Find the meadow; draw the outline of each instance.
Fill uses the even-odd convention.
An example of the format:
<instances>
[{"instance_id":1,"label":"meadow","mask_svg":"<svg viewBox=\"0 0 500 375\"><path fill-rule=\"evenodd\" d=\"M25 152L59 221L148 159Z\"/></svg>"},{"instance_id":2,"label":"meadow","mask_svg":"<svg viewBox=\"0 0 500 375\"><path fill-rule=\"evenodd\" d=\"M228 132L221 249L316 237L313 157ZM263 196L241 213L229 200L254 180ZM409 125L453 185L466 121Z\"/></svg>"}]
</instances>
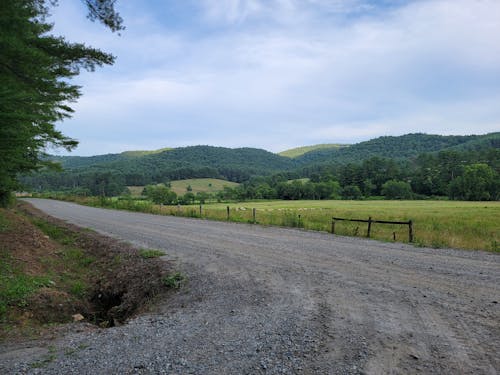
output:
<instances>
[{"instance_id":1,"label":"meadow","mask_svg":"<svg viewBox=\"0 0 500 375\"><path fill-rule=\"evenodd\" d=\"M223 190L225 186L233 188L240 184L233 182L219 179L211 178L197 178L193 179L175 180L170 182L171 186L171 190L175 192L178 195L185 195L188 191L188 187L191 186L191 191L194 195L199 192L214 193L218 192ZM144 188L144 186L128 186L129 191L131 192L132 196L141 196Z\"/></svg>"},{"instance_id":2,"label":"meadow","mask_svg":"<svg viewBox=\"0 0 500 375\"><path fill-rule=\"evenodd\" d=\"M257 201L233 203L214 203L202 205L168 206L155 205L148 201L105 199L84 200L79 203L166 215L183 216L224 221L228 218L227 206L229 209L229 221L254 223L253 209L255 209L255 224L303 228L308 230L331 231L332 217L338 217L354 219L366 219L394 221L413 221L414 245L438 248L454 248L475 250L500 251L500 202L433 201L429 200L407 201L370 200L366 201L327 200L319 201ZM408 242L408 225L391 225L374 223L371 229L371 238L385 241ZM367 224L363 223L337 221L335 225L335 234L350 236L366 236Z\"/></svg>"}]
</instances>

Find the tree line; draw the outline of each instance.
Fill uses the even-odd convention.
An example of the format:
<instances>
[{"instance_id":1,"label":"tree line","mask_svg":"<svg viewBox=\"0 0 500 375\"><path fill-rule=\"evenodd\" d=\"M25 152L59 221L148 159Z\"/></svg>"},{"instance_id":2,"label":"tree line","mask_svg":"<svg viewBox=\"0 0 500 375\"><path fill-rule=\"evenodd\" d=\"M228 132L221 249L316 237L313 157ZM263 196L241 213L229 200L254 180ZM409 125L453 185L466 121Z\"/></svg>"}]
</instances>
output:
<instances>
[{"instance_id":1,"label":"tree line","mask_svg":"<svg viewBox=\"0 0 500 375\"><path fill-rule=\"evenodd\" d=\"M297 200L306 199L316 200L333 199L368 199L381 196L386 199L410 199L445 198L459 200L500 200L500 149L483 149L478 151L449 151L422 154L412 160L397 161L392 159L373 157L359 163L351 163L344 165L318 165L299 170L278 173L270 176L259 176L253 177L233 188L227 186L221 191L211 194L202 192L195 194L190 190L179 196L170 190L168 180L154 182L145 187L143 195L158 204L181 204L204 203L208 201L237 201L267 199ZM87 188L75 187L66 191L69 193L84 195L97 195L110 196L127 193L125 176L108 173L86 175L80 182Z\"/></svg>"}]
</instances>

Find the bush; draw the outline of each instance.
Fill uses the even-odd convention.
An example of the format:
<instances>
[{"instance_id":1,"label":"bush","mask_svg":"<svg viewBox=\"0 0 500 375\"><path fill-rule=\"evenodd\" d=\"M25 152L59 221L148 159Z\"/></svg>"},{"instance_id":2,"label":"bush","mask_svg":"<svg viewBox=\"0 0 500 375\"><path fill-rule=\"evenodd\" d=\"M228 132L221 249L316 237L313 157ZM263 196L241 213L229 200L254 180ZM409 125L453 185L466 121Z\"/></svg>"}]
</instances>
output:
<instances>
[{"instance_id":1,"label":"bush","mask_svg":"<svg viewBox=\"0 0 500 375\"><path fill-rule=\"evenodd\" d=\"M413 193L410 184L406 182L398 180L390 180L383 184L381 192L385 199L412 199Z\"/></svg>"}]
</instances>

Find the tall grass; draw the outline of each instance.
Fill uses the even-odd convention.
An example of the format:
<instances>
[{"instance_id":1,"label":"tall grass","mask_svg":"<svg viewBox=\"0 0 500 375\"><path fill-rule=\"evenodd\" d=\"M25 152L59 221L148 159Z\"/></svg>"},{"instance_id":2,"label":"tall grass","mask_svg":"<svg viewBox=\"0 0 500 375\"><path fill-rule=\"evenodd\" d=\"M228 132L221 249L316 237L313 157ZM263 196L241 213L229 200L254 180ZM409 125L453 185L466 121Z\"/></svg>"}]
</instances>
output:
<instances>
[{"instance_id":1,"label":"tall grass","mask_svg":"<svg viewBox=\"0 0 500 375\"><path fill-rule=\"evenodd\" d=\"M444 247L494 251L500 251L500 202L419 201L260 201L228 204L224 203L203 205L201 212L198 205L180 206L165 206L155 205L148 201L128 199L106 198L66 198L65 199L88 205L164 215L189 217L223 221L227 220L227 207L230 207L229 220L236 222L253 223L253 208L256 209L256 224L302 228L319 231L331 231L332 217L381 220L396 221L405 221L412 220L414 224L414 241L416 245L440 248ZM371 228L371 238L387 241L408 242L408 226L380 224L374 223ZM335 233L339 235L366 237L367 223L344 222L338 221L335 225Z\"/></svg>"}]
</instances>

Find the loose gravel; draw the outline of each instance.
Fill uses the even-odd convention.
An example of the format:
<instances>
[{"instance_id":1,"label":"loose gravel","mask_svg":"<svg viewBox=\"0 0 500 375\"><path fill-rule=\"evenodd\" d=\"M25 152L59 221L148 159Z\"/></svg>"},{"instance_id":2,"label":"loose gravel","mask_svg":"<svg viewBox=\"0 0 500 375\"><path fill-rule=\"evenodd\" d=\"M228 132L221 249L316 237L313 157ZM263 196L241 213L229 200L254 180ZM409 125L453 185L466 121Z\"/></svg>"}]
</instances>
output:
<instances>
[{"instance_id":1,"label":"loose gravel","mask_svg":"<svg viewBox=\"0 0 500 375\"><path fill-rule=\"evenodd\" d=\"M0 344L0 373L25 374L373 374L497 374L500 370L500 257L493 253L421 248L308 231L142 214L85 207L63 202L29 199L33 205L51 215L143 247L164 249L188 278L180 291L159 302L155 311L138 317L119 327L99 329L88 324L74 324L52 339L13 345Z\"/></svg>"}]
</instances>

